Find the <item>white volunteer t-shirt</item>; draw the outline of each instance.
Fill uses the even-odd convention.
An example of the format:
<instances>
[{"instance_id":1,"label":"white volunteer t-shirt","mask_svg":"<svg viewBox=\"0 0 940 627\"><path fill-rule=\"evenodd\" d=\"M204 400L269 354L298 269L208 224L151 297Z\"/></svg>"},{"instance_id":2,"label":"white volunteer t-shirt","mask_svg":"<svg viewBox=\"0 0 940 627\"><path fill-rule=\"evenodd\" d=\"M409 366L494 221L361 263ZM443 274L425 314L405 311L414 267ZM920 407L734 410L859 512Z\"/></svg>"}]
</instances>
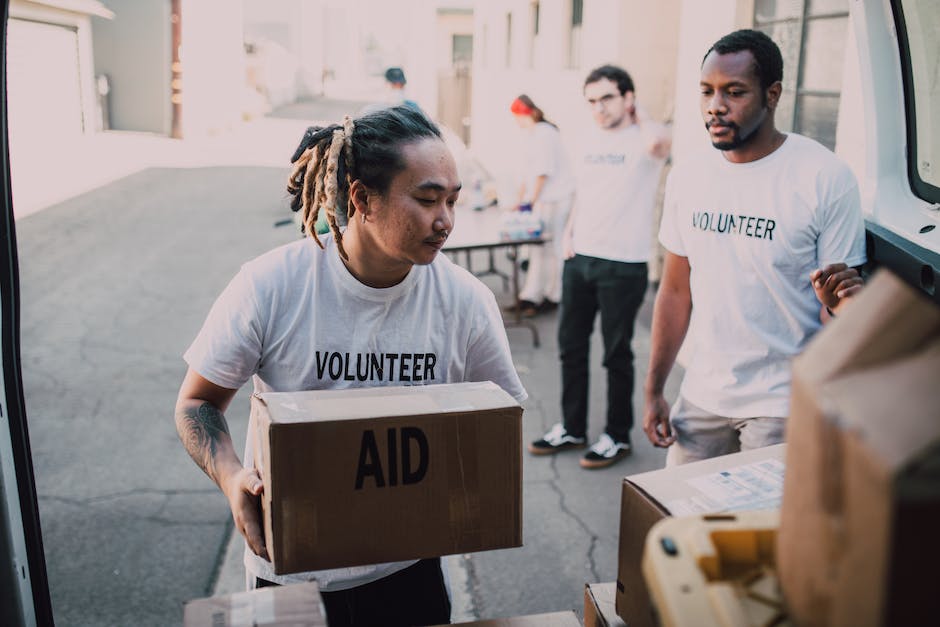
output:
<instances>
[{"instance_id":1,"label":"white volunteer t-shirt","mask_svg":"<svg viewBox=\"0 0 940 627\"><path fill-rule=\"evenodd\" d=\"M523 161L526 190L524 201L531 201L536 178L543 175L547 177L539 197L539 202L552 202L567 201L573 190L573 176L559 130L546 122L538 122L529 131L524 152Z\"/></svg>"},{"instance_id":2,"label":"white volunteer t-shirt","mask_svg":"<svg viewBox=\"0 0 940 627\"><path fill-rule=\"evenodd\" d=\"M514 368L502 319L492 292L480 281L441 254L429 266L414 266L402 283L386 289L369 288L355 279L340 260L333 237L320 236L326 249L322 251L310 237L279 247L245 264L215 302L199 334L183 356L190 367L214 384L236 390L252 378L255 392L277 392L477 381L494 381L521 403L528 397ZM256 577L283 584L316 579L323 590L341 590L373 581L416 563L408 561L280 576L274 574L270 563L245 549L245 568ZM245 448L244 465L253 466L250 437Z\"/></svg>"},{"instance_id":3,"label":"white volunteer t-shirt","mask_svg":"<svg viewBox=\"0 0 940 627\"><path fill-rule=\"evenodd\" d=\"M573 247L576 254L623 262L646 262L650 259L654 234L653 227L654 206L664 160L650 155L649 148L658 133L663 133L660 125L650 122L641 126L636 124L621 129L609 130L594 127L586 133L575 165L576 181L575 213L573 227Z\"/></svg>"},{"instance_id":4,"label":"white volunteer t-shirt","mask_svg":"<svg viewBox=\"0 0 940 627\"><path fill-rule=\"evenodd\" d=\"M813 270L839 261L855 267L865 262L864 227L856 178L846 164L814 140L791 133L777 150L756 162L736 164L727 161L720 150L709 148L707 152L678 165L669 173L659 240L668 251L689 258L693 309L687 339L685 373L680 393L691 402L715 414L731 417L786 416L789 408L790 360L819 328L819 304L808 277Z\"/></svg>"}]
</instances>

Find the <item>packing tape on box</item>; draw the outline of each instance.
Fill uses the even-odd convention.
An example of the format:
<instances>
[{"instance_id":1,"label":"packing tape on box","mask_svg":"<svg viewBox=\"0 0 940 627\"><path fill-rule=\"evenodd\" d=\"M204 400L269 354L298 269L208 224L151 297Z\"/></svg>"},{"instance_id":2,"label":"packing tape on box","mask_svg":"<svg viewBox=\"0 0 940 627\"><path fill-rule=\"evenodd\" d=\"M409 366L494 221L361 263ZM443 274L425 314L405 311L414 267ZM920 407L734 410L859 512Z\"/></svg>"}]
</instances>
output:
<instances>
[{"instance_id":1,"label":"packing tape on box","mask_svg":"<svg viewBox=\"0 0 940 627\"><path fill-rule=\"evenodd\" d=\"M275 609L274 594L275 588L261 588L248 593L244 593L233 595L230 613L230 627L252 627L256 625L270 624L275 622Z\"/></svg>"},{"instance_id":2,"label":"packing tape on box","mask_svg":"<svg viewBox=\"0 0 940 627\"><path fill-rule=\"evenodd\" d=\"M479 500L480 488L480 466L476 458L466 458L463 451L478 451L478 429L468 423L458 421L455 431L456 435L456 450L451 453L458 463L450 465L448 477L449 495L449 518L453 527L460 528L475 534L480 531L482 524L482 513Z\"/></svg>"}]
</instances>

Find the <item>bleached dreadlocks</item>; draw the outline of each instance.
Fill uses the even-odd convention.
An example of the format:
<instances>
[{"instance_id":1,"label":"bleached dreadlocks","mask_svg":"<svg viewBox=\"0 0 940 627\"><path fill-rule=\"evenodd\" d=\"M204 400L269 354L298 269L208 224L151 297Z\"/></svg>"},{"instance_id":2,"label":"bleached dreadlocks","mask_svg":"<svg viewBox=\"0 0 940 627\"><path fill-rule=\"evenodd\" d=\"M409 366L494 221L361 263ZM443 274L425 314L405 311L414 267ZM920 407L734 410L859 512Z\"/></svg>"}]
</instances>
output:
<instances>
[{"instance_id":1,"label":"bleached dreadlocks","mask_svg":"<svg viewBox=\"0 0 940 627\"><path fill-rule=\"evenodd\" d=\"M439 129L422 113L406 106L397 106L380 110L355 119L346 116L342 125L308 128L291 159L293 168L288 179L287 190L292 197L290 204L292 211L302 211L302 231L323 248L315 227L319 211L323 210L341 256L348 260L343 244L341 227L346 224L356 210L349 199L349 190L353 181L358 180L370 190L385 195L392 178L406 167L401 151L403 146L425 138L442 138Z\"/></svg>"}]
</instances>

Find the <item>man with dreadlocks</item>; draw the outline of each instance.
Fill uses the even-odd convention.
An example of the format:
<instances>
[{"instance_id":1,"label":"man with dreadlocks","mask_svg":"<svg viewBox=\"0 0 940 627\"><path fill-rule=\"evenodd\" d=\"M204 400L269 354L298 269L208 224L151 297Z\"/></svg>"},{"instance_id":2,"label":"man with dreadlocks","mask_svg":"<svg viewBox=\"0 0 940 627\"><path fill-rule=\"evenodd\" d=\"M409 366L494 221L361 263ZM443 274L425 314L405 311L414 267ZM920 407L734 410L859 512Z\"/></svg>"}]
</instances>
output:
<instances>
[{"instance_id":1,"label":"man with dreadlocks","mask_svg":"<svg viewBox=\"0 0 940 627\"><path fill-rule=\"evenodd\" d=\"M189 368L182 383L176 407L176 427L186 450L228 498L237 529L246 539L245 561L249 588L317 579L330 625L429 625L449 622L450 603L439 559L400 562L281 576L275 575L266 553L258 511L262 483L254 467L250 439L241 465L223 415L237 390L251 378L255 392L279 392L409 384L418 385L468 381L494 381L520 402L527 396L514 369L501 317L492 292L479 280L438 253L454 226L454 207L460 188L454 161L433 122L409 107L392 107L335 125L307 130L294 156L287 187L293 209L302 213L305 237L269 252L245 264L214 304L203 326L184 356ZM325 365L339 357L355 361L341 370L357 374L350 378ZM331 231L319 236L314 227L319 213L325 213Z\"/></svg>"}]
</instances>

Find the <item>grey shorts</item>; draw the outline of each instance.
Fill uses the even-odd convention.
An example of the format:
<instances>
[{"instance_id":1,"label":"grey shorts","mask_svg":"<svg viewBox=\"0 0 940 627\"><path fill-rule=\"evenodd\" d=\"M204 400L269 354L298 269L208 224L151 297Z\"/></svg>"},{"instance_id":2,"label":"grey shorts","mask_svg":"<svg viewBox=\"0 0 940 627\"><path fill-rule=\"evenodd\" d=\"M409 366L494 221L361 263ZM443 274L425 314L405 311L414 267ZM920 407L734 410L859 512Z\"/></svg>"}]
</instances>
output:
<instances>
[{"instance_id":1,"label":"grey shorts","mask_svg":"<svg viewBox=\"0 0 940 627\"><path fill-rule=\"evenodd\" d=\"M786 417L764 417L730 418L713 414L694 405L680 395L672 407L670 418L670 423L677 437L676 443L669 447L666 460L666 466L677 465L741 451L777 444L785 441Z\"/></svg>"}]
</instances>

